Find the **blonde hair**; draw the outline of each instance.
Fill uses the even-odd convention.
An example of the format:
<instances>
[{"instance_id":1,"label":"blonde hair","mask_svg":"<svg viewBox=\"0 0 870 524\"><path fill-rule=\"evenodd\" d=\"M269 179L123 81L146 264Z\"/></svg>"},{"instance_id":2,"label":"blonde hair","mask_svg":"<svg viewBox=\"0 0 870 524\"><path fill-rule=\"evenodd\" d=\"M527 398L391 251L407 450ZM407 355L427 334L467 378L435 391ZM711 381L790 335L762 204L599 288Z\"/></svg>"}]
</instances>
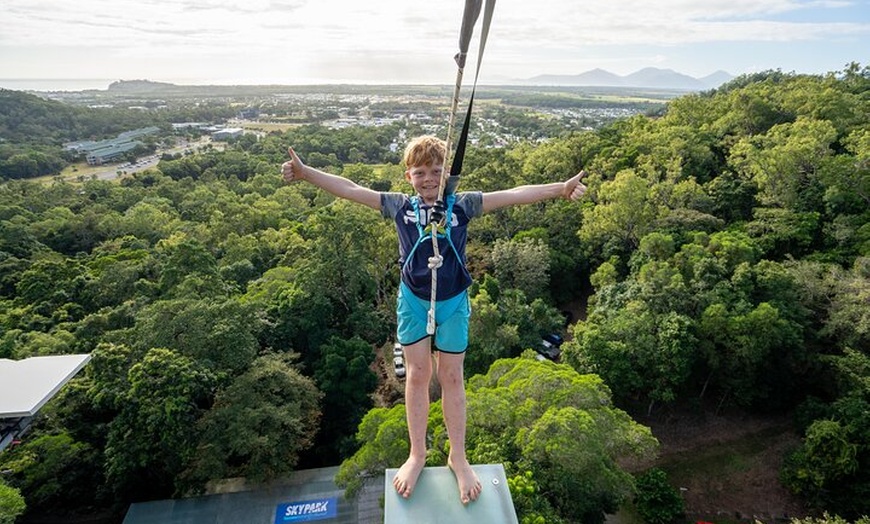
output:
<instances>
[{"instance_id":1,"label":"blonde hair","mask_svg":"<svg viewBox=\"0 0 870 524\"><path fill-rule=\"evenodd\" d=\"M431 135L424 135L413 139L406 147L403 158L403 162L407 168L411 168L421 166L443 164L446 154L446 141Z\"/></svg>"}]
</instances>

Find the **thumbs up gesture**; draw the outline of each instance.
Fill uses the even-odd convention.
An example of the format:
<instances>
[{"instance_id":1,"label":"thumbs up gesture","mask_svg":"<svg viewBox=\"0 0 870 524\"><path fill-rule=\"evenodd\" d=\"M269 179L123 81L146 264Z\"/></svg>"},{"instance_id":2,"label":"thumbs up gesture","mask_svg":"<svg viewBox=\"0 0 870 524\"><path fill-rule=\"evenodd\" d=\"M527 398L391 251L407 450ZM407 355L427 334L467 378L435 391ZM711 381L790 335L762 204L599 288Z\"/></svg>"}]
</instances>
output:
<instances>
[{"instance_id":1,"label":"thumbs up gesture","mask_svg":"<svg viewBox=\"0 0 870 524\"><path fill-rule=\"evenodd\" d=\"M582 183L581 179L586 176L586 172L582 170L577 175L564 182L563 197L569 200L576 201L584 195L588 187Z\"/></svg>"},{"instance_id":2,"label":"thumbs up gesture","mask_svg":"<svg viewBox=\"0 0 870 524\"><path fill-rule=\"evenodd\" d=\"M304 178L304 172L306 167L302 162L295 152L292 147L288 148L288 152L290 159L282 164L282 175L284 180L289 183L305 179Z\"/></svg>"}]
</instances>

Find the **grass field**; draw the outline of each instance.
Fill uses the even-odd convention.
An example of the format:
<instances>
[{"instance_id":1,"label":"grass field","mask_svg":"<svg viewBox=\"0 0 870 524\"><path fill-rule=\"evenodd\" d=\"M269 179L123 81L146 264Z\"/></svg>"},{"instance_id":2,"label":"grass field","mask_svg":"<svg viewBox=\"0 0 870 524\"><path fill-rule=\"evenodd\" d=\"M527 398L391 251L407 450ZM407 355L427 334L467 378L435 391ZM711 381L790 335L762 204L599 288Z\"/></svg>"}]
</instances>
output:
<instances>
[{"instance_id":1,"label":"grass field","mask_svg":"<svg viewBox=\"0 0 870 524\"><path fill-rule=\"evenodd\" d=\"M800 441L787 417L771 420L736 415L736 416L703 417L699 419L683 418L677 421L649 424L662 445L661 456L656 466L666 471L673 486L680 488L690 520L704 520L719 524L755 518L767 522L803 515L804 511L799 501L780 483L779 474L784 456Z\"/></svg>"},{"instance_id":2,"label":"grass field","mask_svg":"<svg viewBox=\"0 0 870 524\"><path fill-rule=\"evenodd\" d=\"M275 131L283 132L293 128L298 127L303 124L291 123L245 123L241 125L245 130L259 131L269 133Z\"/></svg>"},{"instance_id":3,"label":"grass field","mask_svg":"<svg viewBox=\"0 0 870 524\"><path fill-rule=\"evenodd\" d=\"M92 166L84 162L68 165L59 175L49 175L27 179L30 181L41 183L49 183L59 178L67 182L74 183L81 181L86 181L96 174L109 170L111 166Z\"/></svg>"},{"instance_id":4,"label":"grass field","mask_svg":"<svg viewBox=\"0 0 870 524\"><path fill-rule=\"evenodd\" d=\"M83 161L66 167L60 174L61 178L68 179L75 181L79 177L84 177L86 179L93 175L110 170L112 166L108 165L96 166L92 166Z\"/></svg>"}]
</instances>

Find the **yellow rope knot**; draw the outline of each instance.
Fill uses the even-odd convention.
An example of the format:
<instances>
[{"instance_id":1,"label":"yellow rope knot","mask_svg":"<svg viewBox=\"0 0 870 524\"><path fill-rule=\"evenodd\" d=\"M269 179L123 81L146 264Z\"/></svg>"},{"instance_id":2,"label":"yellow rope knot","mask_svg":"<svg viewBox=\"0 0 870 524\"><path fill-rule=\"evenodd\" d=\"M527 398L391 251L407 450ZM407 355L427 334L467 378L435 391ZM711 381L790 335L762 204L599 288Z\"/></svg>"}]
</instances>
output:
<instances>
[{"instance_id":1,"label":"yellow rope knot","mask_svg":"<svg viewBox=\"0 0 870 524\"><path fill-rule=\"evenodd\" d=\"M424 229L424 233L431 234L434 227L437 235L446 235L446 228L444 225L437 223L429 223Z\"/></svg>"}]
</instances>

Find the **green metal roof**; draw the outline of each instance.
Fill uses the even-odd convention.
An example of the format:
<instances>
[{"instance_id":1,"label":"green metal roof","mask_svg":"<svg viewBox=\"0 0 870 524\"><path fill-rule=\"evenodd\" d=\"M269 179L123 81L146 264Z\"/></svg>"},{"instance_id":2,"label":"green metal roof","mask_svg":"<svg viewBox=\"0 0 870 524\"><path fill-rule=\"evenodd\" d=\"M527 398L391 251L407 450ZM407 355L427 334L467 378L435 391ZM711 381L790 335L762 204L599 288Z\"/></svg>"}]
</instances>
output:
<instances>
[{"instance_id":1,"label":"green metal roof","mask_svg":"<svg viewBox=\"0 0 870 524\"><path fill-rule=\"evenodd\" d=\"M325 524L379 524L383 521L379 501L382 478L370 483L356 499L349 500L344 498L344 491L336 486L333 481L338 467L295 472L290 478L263 486L230 493L222 493L182 499L173 499L131 504L122 524L286 524L300 522L321 522Z\"/></svg>"}]
</instances>

